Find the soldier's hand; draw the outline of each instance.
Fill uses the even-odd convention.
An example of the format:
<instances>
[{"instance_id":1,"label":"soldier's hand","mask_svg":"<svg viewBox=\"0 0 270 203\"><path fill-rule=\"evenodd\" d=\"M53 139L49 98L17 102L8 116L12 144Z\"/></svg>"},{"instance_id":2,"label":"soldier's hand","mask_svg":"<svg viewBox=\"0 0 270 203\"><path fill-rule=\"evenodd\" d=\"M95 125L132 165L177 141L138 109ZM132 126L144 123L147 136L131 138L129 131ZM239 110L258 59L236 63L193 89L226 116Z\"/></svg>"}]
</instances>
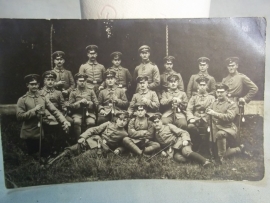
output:
<instances>
[{"instance_id":1,"label":"soldier's hand","mask_svg":"<svg viewBox=\"0 0 270 203\"><path fill-rule=\"evenodd\" d=\"M103 86L99 86L98 90L100 91L104 89L104 87Z\"/></svg>"},{"instance_id":2,"label":"soldier's hand","mask_svg":"<svg viewBox=\"0 0 270 203\"><path fill-rule=\"evenodd\" d=\"M117 150L114 150L114 154L119 155L120 154L120 150L119 149L115 149Z\"/></svg>"},{"instance_id":3,"label":"soldier's hand","mask_svg":"<svg viewBox=\"0 0 270 203\"><path fill-rule=\"evenodd\" d=\"M107 114L106 113L103 109L101 111L100 109L100 114L103 115Z\"/></svg>"},{"instance_id":4,"label":"soldier's hand","mask_svg":"<svg viewBox=\"0 0 270 203\"><path fill-rule=\"evenodd\" d=\"M38 104L39 105L35 106L34 110L37 111L41 110L43 106L44 105Z\"/></svg>"},{"instance_id":5,"label":"soldier's hand","mask_svg":"<svg viewBox=\"0 0 270 203\"><path fill-rule=\"evenodd\" d=\"M239 102L242 102L246 103L245 99L241 97L240 99L239 97Z\"/></svg>"},{"instance_id":6,"label":"soldier's hand","mask_svg":"<svg viewBox=\"0 0 270 203\"><path fill-rule=\"evenodd\" d=\"M144 97L143 97L141 101L146 105L150 104L149 103L149 99L148 99Z\"/></svg>"},{"instance_id":7,"label":"soldier's hand","mask_svg":"<svg viewBox=\"0 0 270 203\"><path fill-rule=\"evenodd\" d=\"M64 85L66 82L62 80L61 80L57 82L56 85Z\"/></svg>"},{"instance_id":8,"label":"soldier's hand","mask_svg":"<svg viewBox=\"0 0 270 203\"><path fill-rule=\"evenodd\" d=\"M87 104L87 101L84 97L81 101L80 99L80 103Z\"/></svg>"},{"instance_id":9,"label":"soldier's hand","mask_svg":"<svg viewBox=\"0 0 270 203\"><path fill-rule=\"evenodd\" d=\"M66 101L65 104L66 107L69 107L70 106L70 102Z\"/></svg>"},{"instance_id":10,"label":"soldier's hand","mask_svg":"<svg viewBox=\"0 0 270 203\"><path fill-rule=\"evenodd\" d=\"M63 95L67 95L68 93L68 91L67 90L63 90L62 93Z\"/></svg>"},{"instance_id":11,"label":"soldier's hand","mask_svg":"<svg viewBox=\"0 0 270 203\"><path fill-rule=\"evenodd\" d=\"M195 119L191 119L190 118L189 123L195 123Z\"/></svg>"},{"instance_id":12,"label":"soldier's hand","mask_svg":"<svg viewBox=\"0 0 270 203\"><path fill-rule=\"evenodd\" d=\"M211 109L206 109L206 113L209 115L214 115L214 113L216 112Z\"/></svg>"},{"instance_id":13,"label":"soldier's hand","mask_svg":"<svg viewBox=\"0 0 270 203\"><path fill-rule=\"evenodd\" d=\"M69 129L69 128L71 125L68 121L64 121L63 126L62 124L63 130L67 133Z\"/></svg>"},{"instance_id":14,"label":"soldier's hand","mask_svg":"<svg viewBox=\"0 0 270 203\"><path fill-rule=\"evenodd\" d=\"M85 138L80 138L78 141L79 144L81 144L85 142Z\"/></svg>"},{"instance_id":15,"label":"soldier's hand","mask_svg":"<svg viewBox=\"0 0 270 203\"><path fill-rule=\"evenodd\" d=\"M183 146L187 146L189 142L186 140L183 141Z\"/></svg>"}]
</instances>

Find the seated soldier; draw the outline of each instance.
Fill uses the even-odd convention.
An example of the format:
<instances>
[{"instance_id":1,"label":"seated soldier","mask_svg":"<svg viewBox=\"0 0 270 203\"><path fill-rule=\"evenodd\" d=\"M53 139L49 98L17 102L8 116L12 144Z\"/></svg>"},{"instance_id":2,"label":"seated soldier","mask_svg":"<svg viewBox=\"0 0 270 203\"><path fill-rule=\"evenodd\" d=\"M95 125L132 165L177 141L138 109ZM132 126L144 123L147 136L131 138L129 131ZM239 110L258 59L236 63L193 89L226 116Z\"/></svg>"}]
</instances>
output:
<instances>
[{"instance_id":1,"label":"seated soldier","mask_svg":"<svg viewBox=\"0 0 270 203\"><path fill-rule=\"evenodd\" d=\"M136 80L138 84L139 90L139 92L133 95L130 105L128 109L129 115L133 115L134 113L134 108L136 104L136 103L140 103L146 106L148 113L149 117L159 110L159 106L160 106L158 98L156 92L149 89L148 82L148 77L146 76L138 76Z\"/></svg>"},{"instance_id":2,"label":"seated soldier","mask_svg":"<svg viewBox=\"0 0 270 203\"><path fill-rule=\"evenodd\" d=\"M117 112L121 111L127 108L128 104L128 101L124 90L120 88L119 88L115 85L116 81L115 74L117 74L113 71L109 70L105 72L105 74L106 80L105 80L107 88L99 92L98 100L100 105L98 111L99 111L98 115L98 119L97 124L101 124L110 120L113 120L113 118Z\"/></svg>"},{"instance_id":3,"label":"seated soldier","mask_svg":"<svg viewBox=\"0 0 270 203\"><path fill-rule=\"evenodd\" d=\"M179 89L180 91L184 91L184 86L183 81L181 75L173 70L173 60L176 58L172 56L167 56L165 57L164 58L164 64L165 70L162 75L161 73L160 80L160 87L161 85L159 92L158 90L159 94L158 96L160 100L161 99L162 93L168 91L168 80L167 80L169 76L174 75L178 75L179 77Z\"/></svg>"},{"instance_id":4,"label":"seated soldier","mask_svg":"<svg viewBox=\"0 0 270 203\"><path fill-rule=\"evenodd\" d=\"M147 113L146 106L141 104L136 104L136 106L134 107L137 114L135 118L131 119L128 125L128 131L129 137L125 137L123 140L123 145L135 154L138 155L143 155L144 153L148 155L154 152L159 149L160 146L159 143L153 141L154 131L153 125L151 121L149 121Z\"/></svg>"},{"instance_id":5,"label":"seated soldier","mask_svg":"<svg viewBox=\"0 0 270 203\"><path fill-rule=\"evenodd\" d=\"M45 110L47 110L56 118L57 122L62 123L63 130L67 131L70 126L70 124L65 118L45 96L41 95L38 90L39 84L39 75L33 74L25 76L24 80L25 80L28 91L24 96L20 97L17 103L16 115L18 120L23 122L21 130L20 137L26 141L27 148L28 150L28 154L33 155L39 151L39 144L40 134L43 130L40 122L41 118L45 115ZM51 151L47 149L51 147L49 146L47 147L42 147L41 151L43 156L47 156Z\"/></svg>"},{"instance_id":6,"label":"seated soldier","mask_svg":"<svg viewBox=\"0 0 270 203\"><path fill-rule=\"evenodd\" d=\"M115 72L116 74L115 79L116 77L116 82L115 84L119 87L117 88L121 88L126 92L127 90L130 86L132 81L132 77L128 69L121 66L121 61L122 53L120 52L114 52L110 55L111 57L111 58L113 66L107 69L107 71L110 70ZM104 82L99 86L99 90L106 88L106 83Z\"/></svg>"},{"instance_id":7,"label":"seated soldier","mask_svg":"<svg viewBox=\"0 0 270 203\"><path fill-rule=\"evenodd\" d=\"M63 114L68 122L73 123L73 119L68 116L67 115L67 109L65 105L65 101L61 92L55 89L54 85L57 75L52 71L47 71L42 75L44 82L44 86L40 92L40 95L44 96L51 101L54 106ZM54 116L50 114L48 110L45 110L45 114L48 115L43 119L46 124L45 126L44 124L44 129L48 135L45 136L52 135L53 137L54 143L52 144L55 149L59 151L59 148L64 146L65 140L67 140L67 138L66 134L62 131L61 127Z\"/></svg>"},{"instance_id":8,"label":"seated soldier","mask_svg":"<svg viewBox=\"0 0 270 203\"><path fill-rule=\"evenodd\" d=\"M244 152L244 145L240 145L239 147L234 147L238 145L236 144L237 128L233 122L236 115L237 106L235 102L230 100L227 96L228 90L228 86L221 83L216 85L216 91L217 99L212 104L206 111L207 114L213 117L213 123L212 121L213 131L213 142L216 142L217 150L218 161L221 165L224 157L228 157L232 155L237 153ZM228 142L230 142L230 146L227 146ZM210 137L210 141L212 141L211 136Z\"/></svg>"},{"instance_id":9,"label":"seated soldier","mask_svg":"<svg viewBox=\"0 0 270 203\"><path fill-rule=\"evenodd\" d=\"M198 94L193 95L189 101L187 107L187 115L188 127L188 131L191 137L191 140L193 144L193 150L195 151L199 150L204 142L203 141L203 140L208 142L209 138L209 132L207 132L209 117L205 112L206 109L215 101L215 97L211 95L208 94L206 90L207 88L207 83L209 79L205 77L200 77L202 78L197 78L196 81L198 85Z\"/></svg>"},{"instance_id":10,"label":"seated soldier","mask_svg":"<svg viewBox=\"0 0 270 203\"><path fill-rule=\"evenodd\" d=\"M78 143L70 147L66 148L62 154L48 162L49 165L60 159L65 156L74 155L78 155L83 152L90 149L90 150L97 149L98 151L103 149L105 153L109 152L109 151L113 152L118 155L124 150L122 143L123 138L127 137L128 135L127 131L124 129L127 124L128 120L128 113L123 111L124 112L119 111L116 115L116 121L114 122L109 121L98 126L87 129L84 133L80 135Z\"/></svg>"},{"instance_id":11,"label":"seated soldier","mask_svg":"<svg viewBox=\"0 0 270 203\"><path fill-rule=\"evenodd\" d=\"M167 110L165 112L162 116L162 120L163 124L166 124L171 123L175 125L180 128L185 129L187 128L187 123L185 114L185 110L187 105L188 100L185 92L182 91L178 89L179 83L179 76L177 75L172 75L167 78L169 90L167 92L163 92L162 97L159 103L165 107L163 108Z\"/></svg>"},{"instance_id":12,"label":"seated soldier","mask_svg":"<svg viewBox=\"0 0 270 203\"><path fill-rule=\"evenodd\" d=\"M86 81L87 77L86 75L81 73L76 73L75 78L77 84L77 88L72 91L69 98L69 106L72 111L72 116L74 123L74 128L75 134L77 139L82 132L82 127L86 127L89 128L95 126L96 117L95 112L98 105L98 101L96 96L93 90L88 88L86 85ZM87 126L82 126L82 125L86 125ZM85 130L87 129L83 129L83 131ZM85 120L82 119L85 118Z\"/></svg>"},{"instance_id":13,"label":"seated soldier","mask_svg":"<svg viewBox=\"0 0 270 203\"><path fill-rule=\"evenodd\" d=\"M188 132L179 128L172 124L163 125L161 119L161 115L162 114L158 113L153 115L153 116L149 118L153 123L153 125L155 129L155 137L156 141L160 144L161 148L167 148L171 146L165 153L163 150L163 154L165 154L172 158L177 162L186 162L187 158L198 162L204 166L208 166L212 163L207 159L197 153L192 151L191 146L191 142L190 137Z\"/></svg>"}]
</instances>

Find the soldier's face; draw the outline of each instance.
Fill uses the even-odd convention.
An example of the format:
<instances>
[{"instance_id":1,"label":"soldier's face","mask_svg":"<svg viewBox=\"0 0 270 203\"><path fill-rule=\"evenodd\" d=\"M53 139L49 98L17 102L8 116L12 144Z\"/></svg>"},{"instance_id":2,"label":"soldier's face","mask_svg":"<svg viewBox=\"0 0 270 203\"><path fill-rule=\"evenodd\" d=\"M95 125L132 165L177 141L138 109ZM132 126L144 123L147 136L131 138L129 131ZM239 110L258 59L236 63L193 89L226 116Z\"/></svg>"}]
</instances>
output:
<instances>
[{"instance_id":1,"label":"soldier's face","mask_svg":"<svg viewBox=\"0 0 270 203\"><path fill-rule=\"evenodd\" d=\"M206 91L207 85L204 83L200 84L198 84L198 91L201 93L205 93Z\"/></svg>"},{"instance_id":2,"label":"soldier's face","mask_svg":"<svg viewBox=\"0 0 270 203\"><path fill-rule=\"evenodd\" d=\"M64 64L65 60L64 59L60 57L56 57L54 61L55 65L59 67L60 67Z\"/></svg>"},{"instance_id":3,"label":"soldier's face","mask_svg":"<svg viewBox=\"0 0 270 203\"><path fill-rule=\"evenodd\" d=\"M176 80L174 81L170 81L168 82L169 88L173 90L177 89L179 82L180 81Z\"/></svg>"},{"instance_id":4,"label":"soldier's face","mask_svg":"<svg viewBox=\"0 0 270 203\"><path fill-rule=\"evenodd\" d=\"M227 92L228 91L222 90L217 90L216 93L218 100L222 101L223 100L226 98Z\"/></svg>"},{"instance_id":5,"label":"soldier's face","mask_svg":"<svg viewBox=\"0 0 270 203\"><path fill-rule=\"evenodd\" d=\"M137 111L137 115L140 119L141 118L145 117L146 111L145 109L138 109Z\"/></svg>"},{"instance_id":6,"label":"soldier's face","mask_svg":"<svg viewBox=\"0 0 270 203\"><path fill-rule=\"evenodd\" d=\"M119 128L123 128L127 125L128 119L126 118L117 118L116 123L116 124Z\"/></svg>"},{"instance_id":7,"label":"soldier's face","mask_svg":"<svg viewBox=\"0 0 270 203\"><path fill-rule=\"evenodd\" d=\"M95 61L97 57L97 53L96 52L92 50L93 51L88 51L88 55L87 53L88 58L92 61Z\"/></svg>"},{"instance_id":8,"label":"soldier's face","mask_svg":"<svg viewBox=\"0 0 270 203\"><path fill-rule=\"evenodd\" d=\"M39 85L40 84L36 82L34 83L28 83L27 86L30 92L34 93L38 91Z\"/></svg>"},{"instance_id":9,"label":"soldier's face","mask_svg":"<svg viewBox=\"0 0 270 203\"><path fill-rule=\"evenodd\" d=\"M114 85L116 81L117 80L113 77L108 77L107 79L106 77L106 82L107 86L111 86L110 87Z\"/></svg>"},{"instance_id":10,"label":"soldier's face","mask_svg":"<svg viewBox=\"0 0 270 203\"><path fill-rule=\"evenodd\" d=\"M77 79L77 86L81 88L84 88L86 84L86 81L84 80L79 79L78 81Z\"/></svg>"},{"instance_id":11,"label":"soldier's face","mask_svg":"<svg viewBox=\"0 0 270 203\"><path fill-rule=\"evenodd\" d=\"M139 84L139 88L142 90L144 90L148 88L148 81L141 81Z\"/></svg>"},{"instance_id":12,"label":"soldier's face","mask_svg":"<svg viewBox=\"0 0 270 203\"><path fill-rule=\"evenodd\" d=\"M227 67L230 74L234 74L237 70L238 66L238 63L237 65L234 61L233 63L228 65Z\"/></svg>"},{"instance_id":13,"label":"soldier's face","mask_svg":"<svg viewBox=\"0 0 270 203\"><path fill-rule=\"evenodd\" d=\"M157 119L153 121L153 124L156 130L160 130L162 126L162 121L159 119Z\"/></svg>"},{"instance_id":14,"label":"soldier's face","mask_svg":"<svg viewBox=\"0 0 270 203\"><path fill-rule=\"evenodd\" d=\"M172 70L173 66L173 64L171 63L167 63L167 61L164 65L165 69L168 71Z\"/></svg>"},{"instance_id":15,"label":"soldier's face","mask_svg":"<svg viewBox=\"0 0 270 203\"><path fill-rule=\"evenodd\" d=\"M49 88L52 88L54 86L55 80L54 78L45 78L44 81L44 85Z\"/></svg>"},{"instance_id":16,"label":"soldier's face","mask_svg":"<svg viewBox=\"0 0 270 203\"><path fill-rule=\"evenodd\" d=\"M208 67L208 66L207 62L206 64L203 64L199 63L199 69L202 73L203 72L207 71Z\"/></svg>"},{"instance_id":17,"label":"soldier's face","mask_svg":"<svg viewBox=\"0 0 270 203\"><path fill-rule=\"evenodd\" d=\"M150 56L150 52L144 51L140 53L140 56L142 60L148 60Z\"/></svg>"},{"instance_id":18,"label":"soldier's face","mask_svg":"<svg viewBox=\"0 0 270 203\"><path fill-rule=\"evenodd\" d=\"M112 60L112 64L117 67L121 64L121 59L119 58L115 58Z\"/></svg>"}]
</instances>

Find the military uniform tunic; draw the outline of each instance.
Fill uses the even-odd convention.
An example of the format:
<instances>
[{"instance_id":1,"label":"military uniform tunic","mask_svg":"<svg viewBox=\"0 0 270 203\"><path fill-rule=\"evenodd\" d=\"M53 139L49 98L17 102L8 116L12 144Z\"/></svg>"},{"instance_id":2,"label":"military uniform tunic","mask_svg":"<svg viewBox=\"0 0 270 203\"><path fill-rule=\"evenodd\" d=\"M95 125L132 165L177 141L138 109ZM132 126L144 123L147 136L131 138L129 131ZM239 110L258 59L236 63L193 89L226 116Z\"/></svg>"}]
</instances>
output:
<instances>
[{"instance_id":1,"label":"military uniform tunic","mask_svg":"<svg viewBox=\"0 0 270 203\"><path fill-rule=\"evenodd\" d=\"M56 82L61 81L65 81L65 84L63 85L55 85L55 88L60 91L64 90L63 89L68 91L69 93L75 88L75 84L74 79L72 75L71 71L69 71L63 68L64 69L58 69L56 66L52 71L57 74Z\"/></svg>"},{"instance_id":2,"label":"military uniform tunic","mask_svg":"<svg viewBox=\"0 0 270 203\"><path fill-rule=\"evenodd\" d=\"M44 96L40 95L39 91L34 95L28 92L24 95L24 96L20 97L17 103L17 113L16 113L18 121L23 121L23 124L21 130L20 136L22 139L35 138L39 138L40 136L40 127L38 127L39 119L35 111L34 110L35 107L39 104L43 106L43 108L48 109L51 114L56 118L58 122L62 123L66 121L64 117L49 100Z\"/></svg>"},{"instance_id":3,"label":"military uniform tunic","mask_svg":"<svg viewBox=\"0 0 270 203\"><path fill-rule=\"evenodd\" d=\"M146 104L145 104L148 110L147 109L147 113L151 116L151 115L159 110L160 103L159 102L156 92L155 92L151 90L147 90L144 92L140 90L138 93L134 94L130 103L130 105L128 109L128 111L130 115L134 113L134 106L138 103L143 103L142 100L142 98L146 98L146 99L150 100L150 102Z\"/></svg>"},{"instance_id":4,"label":"military uniform tunic","mask_svg":"<svg viewBox=\"0 0 270 203\"><path fill-rule=\"evenodd\" d=\"M158 67L153 63L150 61L149 61L145 63L142 63L138 66L135 68L134 72L134 76L133 78L135 79L139 76L146 76L148 77L149 89L154 90L160 85L160 75Z\"/></svg>"},{"instance_id":5,"label":"military uniform tunic","mask_svg":"<svg viewBox=\"0 0 270 203\"><path fill-rule=\"evenodd\" d=\"M104 79L105 71L106 71L104 66L100 64L97 61L93 62L89 62L88 60L88 62L80 66L79 71L79 73L82 73L87 75L88 76L87 80L88 86L89 88L93 88L96 87L102 83Z\"/></svg>"},{"instance_id":6,"label":"military uniform tunic","mask_svg":"<svg viewBox=\"0 0 270 203\"><path fill-rule=\"evenodd\" d=\"M236 102L237 102L239 97L244 97L244 98L247 103L251 101L251 100L257 92L258 91L258 87L245 75L241 73L236 72L233 76L231 75L229 75L225 78L223 78L222 83L226 84L229 88L228 93L229 97L230 97ZM248 89L248 93L245 95L243 95L243 89L245 85Z\"/></svg>"},{"instance_id":7,"label":"military uniform tunic","mask_svg":"<svg viewBox=\"0 0 270 203\"><path fill-rule=\"evenodd\" d=\"M199 74L192 75L189 81L187 88L187 96L190 100L191 96L192 96L197 94L198 84L196 81L197 78L201 77L205 77L209 79L207 83L207 87L206 91L211 95L215 95L215 86L216 82L214 78L207 73L205 74L201 73L197 73Z\"/></svg>"},{"instance_id":8,"label":"military uniform tunic","mask_svg":"<svg viewBox=\"0 0 270 203\"><path fill-rule=\"evenodd\" d=\"M114 88L110 88L108 87L100 92L98 98L99 103L100 103L99 107L99 111L103 109L105 112L105 116L107 116L112 111L112 107L113 107L111 102L117 98L117 100L115 104L115 113L117 113L117 111L126 109L128 105L128 101L125 93L123 89L119 88L117 88L117 86L112 87Z\"/></svg>"},{"instance_id":9,"label":"military uniform tunic","mask_svg":"<svg viewBox=\"0 0 270 203\"><path fill-rule=\"evenodd\" d=\"M214 142L216 138L216 133L220 130L227 132L229 134L235 138L236 138L237 132L237 128L233 122L234 119L236 115L236 111L237 107L236 103L227 98L223 101L217 101L219 100L214 101L210 108L217 112L217 115L213 116L213 128ZM211 140L211 135L210 138Z\"/></svg>"},{"instance_id":10,"label":"military uniform tunic","mask_svg":"<svg viewBox=\"0 0 270 203\"><path fill-rule=\"evenodd\" d=\"M43 87L41 91L40 89L40 94L44 96L49 99L58 110L63 110L64 107L65 109L65 101L61 92L62 91L55 90L54 88L52 89L48 89L45 87Z\"/></svg>"},{"instance_id":11,"label":"military uniform tunic","mask_svg":"<svg viewBox=\"0 0 270 203\"><path fill-rule=\"evenodd\" d=\"M187 120L193 119L198 120L202 118L205 122L208 122L209 116L204 112L202 113L199 111L201 107L202 108L206 109L210 107L213 102L215 101L215 97L206 93L204 94L198 94L191 97L188 103L186 111L187 115Z\"/></svg>"},{"instance_id":12,"label":"military uniform tunic","mask_svg":"<svg viewBox=\"0 0 270 203\"><path fill-rule=\"evenodd\" d=\"M94 106L95 107L97 107L99 103L98 102L97 98L93 90L86 87L82 89L77 88L72 91L69 98L70 108L72 108L74 114L72 115L73 119L75 117L82 118L82 110L80 107L80 102L78 102L84 98L91 103L88 104L89 116L95 119L96 117L94 112L95 112Z\"/></svg>"},{"instance_id":13,"label":"military uniform tunic","mask_svg":"<svg viewBox=\"0 0 270 203\"><path fill-rule=\"evenodd\" d=\"M136 118L131 119L128 126L128 133L130 138L132 138L135 143L140 142L140 139L151 139L152 141L154 134L153 122L149 121L147 117L146 117L142 119Z\"/></svg>"}]
</instances>

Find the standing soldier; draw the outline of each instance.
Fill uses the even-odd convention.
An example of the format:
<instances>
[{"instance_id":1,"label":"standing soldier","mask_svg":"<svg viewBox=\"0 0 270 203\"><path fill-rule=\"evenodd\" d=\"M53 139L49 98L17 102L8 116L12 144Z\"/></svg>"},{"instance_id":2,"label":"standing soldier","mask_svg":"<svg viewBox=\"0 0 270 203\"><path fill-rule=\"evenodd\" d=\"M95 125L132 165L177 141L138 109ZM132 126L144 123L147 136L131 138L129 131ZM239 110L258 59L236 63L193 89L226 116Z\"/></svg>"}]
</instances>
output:
<instances>
[{"instance_id":1,"label":"standing soldier","mask_svg":"<svg viewBox=\"0 0 270 203\"><path fill-rule=\"evenodd\" d=\"M208 142L209 134L207 131L209 120L209 116L205 113L206 109L210 107L211 104L215 101L215 97L213 95L209 95L206 90L207 88L207 83L209 79L207 78L201 77L203 78L197 78L196 81L198 85L198 94L191 97L191 98L188 103L187 108L188 131L191 137L191 140L193 144L193 150L196 151L201 148L202 144L203 144L202 141Z\"/></svg>"},{"instance_id":2,"label":"standing soldier","mask_svg":"<svg viewBox=\"0 0 270 203\"><path fill-rule=\"evenodd\" d=\"M209 75L207 70L209 67L209 63L210 59L206 57L201 57L198 59L199 65L199 70L200 70L198 74L192 75L189 81L187 88L187 95L189 100L193 95L197 94L198 85L196 81L197 78L200 77L204 77L208 78L207 87L207 91L210 95L214 95L215 91L215 85L216 83L215 78Z\"/></svg>"},{"instance_id":3,"label":"standing soldier","mask_svg":"<svg viewBox=\"0 0 270 203\"><path fill-rule=\"evenodd\" d=\"M180 73L175 72L173 69L173 60L176 58L172 56L167 56L165 57L164 58L164 64L165 70L161 76L160 79L161 86L161 90L159 92L159 97L161 100L162 93L167 91L169 87L168 86L168 77L172 75L178 75L179 77L179 87L178 87L180 91L184 91L184 86L182 78Z\"/></svg>"},{"instance_id":4,"label":"standing soldier","mask_svg":"<svg viewBox=\"0 0 270 203\"><path fill-rule=\"evenodd\" d=\"M188 132L179 128L172 124L163 125L161 119L161 115L162 114L158 113L149 118L153 123L153 125L155 129L155 136L156 140L160 145L162 149L171 146L166 152L164 150L163 153L167 156L171 157L177 162L186 162L186 158L191 159L198 162L204 166L208 166L212 163L210 161L199 154L195 152L192 151L190 137Z\"/></svg>"},{"instance_id":5,"label":"standing soldier","mask_svg":"<svg viewBox=\"0 0 270 203\"><path fill-rule=\"evenodd\" d=\"M88 76L87 81L87 85L89 88L94 90L97 95L98 95L98 88L102 83L104 79L105 69L105 67L101 64L98 63L96 59L98 54L97 53L98 47L95 45L90 45L86 47L87 53L87 55L89 59L85 64L81 65L79 69L79 73L82 73Z\"/></svg>"},{"instance_id":6,"label":"standing soldier","mask_svg":"<svg viewBox=\"0 0 270 203\"><path fill-rule=\"evenodd\" d=\"M39 75L33 74L25 76L24 80L25 80L28 91L24 96L20 97L17 103L17 107L16 111L17 119L24 122L21 129L20 137L25 140L28 150L28 154L34 155L39 149L39 143L40 133L42 129L40 129L41 124L39 123L40 117L44 115L45 110L47 110L55 117L58 122L62 124L62 126L65 131L69 128L70 124L65 118L54 106L45 96L41 95L38 90L39 84ZM44 147L41 149L44 151Z\"/></svg>"},{"instance_id":7,"label":"standing soldier","mask_svg":"<svg viewBox=\"0 0 270 203\"><path fill-rule=\"evenodd\" d=\"M160 75L158 67L152 62L149 60L150 54L150 47L146 45L144 45L140 47L138 51L142 60L141 64L135 68L134 73L134 77L132 78L136 79L139 76L147 76L148 78L149 89L155 91L158 87L160 84ZM137 86L136 92L138 92L138 88Z\"/></svg>"},{"instance_id":8,"label":"standing soldier","mask_svg":"<svg viewBox=\"0 0 270 203\"><path fill-rule=\"evenodd\" d=\"M61 51L57 51L52 54L54 61L55 66L53 70L57 77L56 78L55 83L54 85L57 90L61 91L64 97L64 98L68 100L69 95L71 91L75 88L75 84L74 79L71 72L65 69L64 67L65 59L64 60L65 53Z\"/></svg>"},{"instance_id":9,"label":"standing soldier","mask_svg":"<svg viewBox=\"0 0 270 203\"><path fill-rule=\"evenodd\" d=\"M156 92L149 89L148 77L146 76L138 76L136 80L139 88L139 92L133 95L130 105L128 109L129 115L133 115L134 113L134 108L137 103L141 103L146 106L149 117L150 116L156 112L158 112L160 104L157 96Z\"/></svg>"},{"instance_id":10,"label":"standing soldier","mask_svg":"<svg viewBox=\"0 0 270 203\"><path fill-rule=\"evenodd\" d=\"M216 84L216 90L217 100L213 102L213 104L206 111L207 114L213 117L212 121L213 131L213 142L217 144L218 158L218 162L222 164L223 158L239 153L243 151L244 145L240 145L239 147L231 147L236 145L237 128L233 121L236 115L237 106L235 102L230 100L227 96L228 91L228 86L224 84ZM230 146L227 150L227 143L228 141ZM210 138L211 140L211 135Z\"/></svg>"},{"instance_id":11,"label":"standing soldier","mask_svg":"<svg viewBox=\"0 0 270 203\"><path fill-rule=\"evenodd\" d=\"M74 128L75 134L77 139L82 132L82 122L86 123L87 128L95 126L96 117L95 112L96 109L98 105L98 101L96 96L93 90L88 88L86 85L87 75L80 73L75 74L75 79L77 84L77 88L72 91L69 98L69 106L71 109L73 114L72 115L73 120L74 124ZM83 114L83 107L87 108L84 116ZM83 117L85 117L85 121L82 120Z\"/></svg>"},{"instance_id":12,"label":"standing soldier","mask_svg":"<svg viewBox=\"0 0 270 203\"><path fill-rule=\"evenodd\" d=\"M167 92L163 92L160 102L161 105L164 106L165 112L162 116L162 120L163 124L167 124L170 123L175 125L180 128L185 129L187 128L187 123L185 113L186 108L188 101L186 93L178 89L180 79L178 74L174 75L170 75L168 78L167 77L169 90Z\"/></svg>"},{"instance_id":13,"label":"standing soldier","mask_svg":"<svg viewBox=\"0 0 270 203\"><path fill-rule=\"evenodd\" d=\"M239 58L237 57L230 57L226 59L227 66L229 73L229 75L225 78L223 78L222 83L226 84L229 87L228 92L228 97L234 101L235 103L240 102L249 103L254 96L257 92L258 91L258 87L245 75L237 71L238 67ZM244 91L243 90L245 86L248 90L248 93L245 95L243 95Z\"/></svg>"},{"instance_id":14,"label":"standing soldier","mask_svg":"<svg viewBox=\"0 0 270 203\"><path fill-rule=\"evenodd\" d=\"M137 111L137 115L135 118L131 119L128 125L128 131L129 137L125 137L123 140L123 145L137 155L143 155L144 153L148 155L159 149L160 146L159 143L153 141L154 137L154 132L153 123L148 119L147 112L145 105L139 104L138 102L135 107L136 113Z\"/></svg>"},{"instance_id":15,"label":"standing soldier","mask_svg":"<svg viewBox=\"0 0 270 203\"><path fill-rule=\"evenodd\" d=\"M106 80L105 80L107 88L103 90L100 91L98 98L99 104L98 115L98 119L97 123L100 124L112 120L116 113L127 108L128 106L128 101L125 92L122 88L119 88L115 85L116 81L116 77L115 79L116 74L114 71L108 70L107 70L105 74Z\"/></svg>"},{"instance_id":16,"label":"standing soldier","mask_svg":"<svg viewBox=\"0 0 270 203\"><path fill-rule=\"evenodd\" d=\"M99 154L99 150L103 149L105 153L110 151L117 155L119 155L124 149L122 143L123 138L127 137L129 135L125 129L126 124L127 126L128 118L128 113L123 111L116 114L116 121L114 122L109 121L102 124L98 126L90 128L82 134L81 134L79 138L78 143L70 147L66 148L64 152L54 159L49 162L50 165L56 161L66 156L74 155L78 155L87 150L91 150L98 149L97 153Z\"/></svg>"},{"instance_id":17,"label":"standing soldier","mask_svg":"<svg viewBox=\"0 0 270 203\"><path fill-rule=\"evenodd\" d=\"M125 68L121 66L121 62L122 54L121 52L114 52L110 55L111 57L113 66L107 69L108 70L114 71L116 74L115 79L116 77L116 84L118 88L121 88L126 92L128 88L129 89L130 86L132 81L132 77L128 69ZM100 90L105 88L106 86L105 82L103 82L101 86L99 88Z\"/></svg>"}]
</instances>

